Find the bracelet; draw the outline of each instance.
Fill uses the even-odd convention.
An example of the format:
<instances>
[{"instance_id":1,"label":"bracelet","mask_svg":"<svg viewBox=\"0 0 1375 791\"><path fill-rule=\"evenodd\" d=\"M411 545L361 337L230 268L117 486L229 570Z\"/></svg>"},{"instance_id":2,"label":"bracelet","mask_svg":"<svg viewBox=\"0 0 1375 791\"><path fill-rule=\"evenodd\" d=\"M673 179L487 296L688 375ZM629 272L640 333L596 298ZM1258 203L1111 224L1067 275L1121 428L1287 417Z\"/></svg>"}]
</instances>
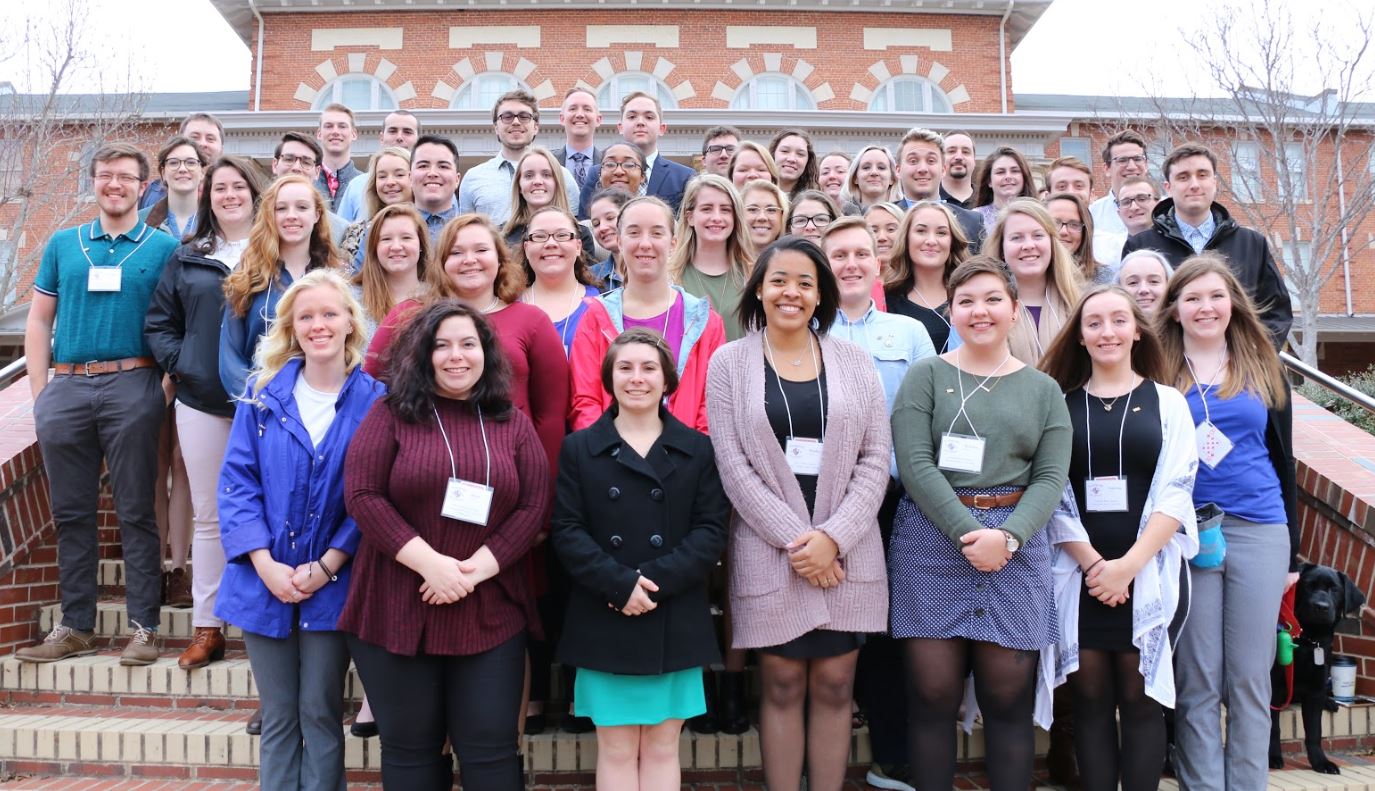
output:
<instances>
[{"instance_id":1,"label":"bracelet","mask_svg":"<svg viewBox=\"0 0 1375 791\"><path fill-rule=\"evenodd\" d=\"M315 562L327 576L331 582L337 582L337 575L327 567L322 558Z\"/></svg>"},{"instance_id":2,"label":"bracelet","mask_svg":"<svg viewBox=\"0 0 1375 791\"><path fill-rule=\"evenodd\" d=\"M1098 559L1087 568L1082 571L1085 576L1089 573L1099 564L1104 562L1105 560L1101 555Z\"/></svg>"}]
</instances>

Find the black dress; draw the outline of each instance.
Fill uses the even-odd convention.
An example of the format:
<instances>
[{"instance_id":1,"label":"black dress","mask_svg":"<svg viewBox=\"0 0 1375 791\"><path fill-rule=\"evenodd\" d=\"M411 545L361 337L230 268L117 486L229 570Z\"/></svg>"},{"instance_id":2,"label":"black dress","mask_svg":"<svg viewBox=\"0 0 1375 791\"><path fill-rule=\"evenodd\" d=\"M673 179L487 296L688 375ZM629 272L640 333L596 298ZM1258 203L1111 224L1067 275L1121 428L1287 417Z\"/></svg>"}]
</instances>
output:
<instances>
[{"instance_id":1,"label":"black dress","mask_svg":"<svg viewBox=\"0 0 1375 791\"><path fill-rule=\"evenodd\" d=\"M948 351L947 345L951 331L948 315L948 303L943 303L934 309L928 308L911 300L905 290L891 290L884 293L888 312L913 318L923 324L938 354Z\"/></svg>"},{"instance_id":2,"label":"black dress","mask_svg":"<svg viewBox=\"0 0 1375 791\"><path fill-rule=\"evenodd\" d=\"M826 409L826 373L821 371L819 379L796 382L782 379L766 361L765 386L765 412L781 448L786 452L790 432L789 417L791 413L791 435L802 438L822 438L822 416ZM810 659L837 656L856 650L862 645L862 634L816 629L781 645L762 649L766 653L793 659ZM810 515L814 512L818 475L795 474L796 479L802 491Z\"/></svg>"},{"instance_id":3,"label":"black dress","mask_svg":"<svg viewBox=\"0 0 1375 791\"><path fill-rule=\"evenodd\" d=\"M1123 557L1135 543L1162 444L1162 437L1158 393L1153 382L1146 380L1129 394L1115 399L1100 399L1089 394L1085 410L1085 390L1081 387L1065 395L1074 433L1072 457L1069 474L1084 525L1092 545L1106 560ZM1080 592L1079 629L1080 650L1132 651L1132 599L1114 608L1106 606L1091 596L1085 585ZM1097 478L1119 475L1119 431L1121 435L1121 473L1127 477L1127 511L1088 511L1085 496L1085 480L1088 476L1088 438L1092 439L1093 473Z\"/></svg>"}]
</instances>

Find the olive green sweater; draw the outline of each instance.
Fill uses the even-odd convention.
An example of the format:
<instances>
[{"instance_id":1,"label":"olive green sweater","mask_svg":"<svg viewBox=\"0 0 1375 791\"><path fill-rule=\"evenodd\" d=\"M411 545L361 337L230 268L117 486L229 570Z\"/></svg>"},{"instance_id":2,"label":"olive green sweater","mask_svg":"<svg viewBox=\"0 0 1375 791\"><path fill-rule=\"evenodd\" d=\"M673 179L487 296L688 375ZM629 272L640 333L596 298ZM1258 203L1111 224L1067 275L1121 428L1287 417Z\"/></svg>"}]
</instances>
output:
<instances>
[{"instance_id":1,"label":"olive green sweater","mask_svg":"<svg viewBox=\"0 0 1375 791\"><path fill-rule=\"evenodd\" d=\"M892 431L898 469L906 492L930 519L954 541L967 532L984 528L957 498L953 487L983 488L1004 485L1026 486L1025 493L1002 528L1024 542L1045 526L1061 498L1067 478L1072 440L1069 417L1062 392L1050 377L1030 367L989 380L987 392L981 390L967 400L965 411L951 429L960 407L960 381L957 367L935 356L919 361L910 368L897 394L892 415ZM938 469L937 462L941 436L948 431L967 436L975 433L986 441L981 472L977 474ZM962 377L965 395L971 394L983 379L966 373Z\"/></svg>"}]
</instances>

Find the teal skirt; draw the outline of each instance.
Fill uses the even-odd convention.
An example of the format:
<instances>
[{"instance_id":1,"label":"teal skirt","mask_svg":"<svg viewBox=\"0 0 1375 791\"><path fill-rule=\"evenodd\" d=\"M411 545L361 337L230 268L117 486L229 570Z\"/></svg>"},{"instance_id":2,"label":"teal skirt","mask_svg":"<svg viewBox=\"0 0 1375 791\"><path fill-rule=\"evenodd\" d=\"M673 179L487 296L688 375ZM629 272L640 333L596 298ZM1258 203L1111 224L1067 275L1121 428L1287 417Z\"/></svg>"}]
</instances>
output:
<instances>
[{"instance_id":1,"label":"teal skirt","mask_svg":"<svg viewBox=\"0 0 1375 791\"><path fill-rule=\"evenodd\" d=\"M577 668L574 689L575 715L588 717L599 727L655 725L671 719L686 719L706 712L702 668L697 667L658 675L624 675Z\"/></svg>"}]
</instances>

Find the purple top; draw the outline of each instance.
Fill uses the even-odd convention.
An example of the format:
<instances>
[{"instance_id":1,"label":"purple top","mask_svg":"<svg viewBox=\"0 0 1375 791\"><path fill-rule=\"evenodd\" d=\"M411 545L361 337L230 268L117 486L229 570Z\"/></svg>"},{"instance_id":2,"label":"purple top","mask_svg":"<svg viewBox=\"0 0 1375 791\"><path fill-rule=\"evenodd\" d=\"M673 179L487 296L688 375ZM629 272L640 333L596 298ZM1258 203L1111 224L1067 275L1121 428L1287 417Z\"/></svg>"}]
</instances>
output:
<instances>
[{"instance_id":1,"label":"purple top","mask_svg":"<svg viewBox=\"0 0 1375 791\"><path fill-rule=\"evenodd\" d=\"M685 311L684 302L681 293L675 292L676 297L675 301L668 311L649 318L639 319L623 316L623 331L636 327L644 327L654 330L663 335L677 362L677 351L681 346L685 330Z\"/></svg>"}]
</instances>

